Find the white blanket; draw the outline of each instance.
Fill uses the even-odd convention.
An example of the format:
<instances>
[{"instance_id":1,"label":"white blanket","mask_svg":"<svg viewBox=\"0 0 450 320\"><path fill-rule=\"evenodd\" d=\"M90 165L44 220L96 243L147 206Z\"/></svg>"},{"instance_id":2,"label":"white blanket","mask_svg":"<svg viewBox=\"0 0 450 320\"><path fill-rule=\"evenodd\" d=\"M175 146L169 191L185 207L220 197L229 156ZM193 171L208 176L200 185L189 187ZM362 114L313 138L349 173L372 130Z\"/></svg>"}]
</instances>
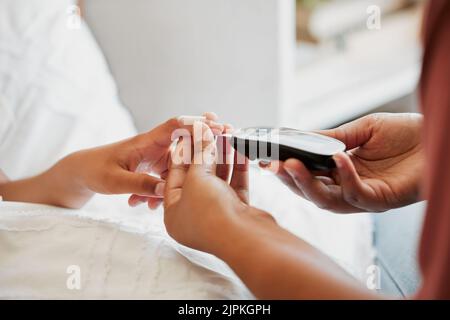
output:
<instances>
[{"instance_id":1,"label":"white blanket","mask_svg":"<svg viewBox=\"0 0 450 320\"><path fill-rule=\"evenodd\" d=\"M250 298L250 294L235 275L217 258L179 246L166 235L162 221L162 212L151 213L144 206L132 209L127 206L126 197L97 196L82 210L67 210L37 205L0 202L0 298ZM85 25L75 31L66 27L69 0L0 0L0 167L11 178L16 179L40 172L71 151L117 140L134 134L135 130L130 116L120 103L115 85L103 56ZM333 257L352 274L361 279L365 277L365 270L372 262L372 239L370 218L366 216L342 216L332 215L295 196L271 176L262 175L259 170L251 170L251 196L253 204L273 213L281 225L296 233ZM80 267L81 290L70 290L67 286L68 277L67 268L74 265Z\"/></svg>"},{"instance_id":2,"label":"white blanket","mask_svg":"<svg viewBox=\"0 0 450 320\"><path fill-rule=\"evenodd\" d=\"M81 213L90 216L92 211L74 211L40 205L0 202L0 298L63 299L245 299L253 297L249 292L223 262L209 255L192 250L177 244L166 235L160 224L155 221L133 228L132 223L123 224L119 221L108 222L79 217ZM103 208L102 213L106 215L116 209Z\"/></svg>"}]
</instances>

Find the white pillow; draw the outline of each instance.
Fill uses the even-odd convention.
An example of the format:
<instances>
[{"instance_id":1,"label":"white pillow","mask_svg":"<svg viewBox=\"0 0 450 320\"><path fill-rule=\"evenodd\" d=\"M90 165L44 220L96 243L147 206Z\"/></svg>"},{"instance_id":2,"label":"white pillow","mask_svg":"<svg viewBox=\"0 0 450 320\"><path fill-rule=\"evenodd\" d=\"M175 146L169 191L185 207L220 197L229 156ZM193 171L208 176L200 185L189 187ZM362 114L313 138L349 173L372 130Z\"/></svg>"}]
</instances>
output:
<instances>
[{"instance_id":1,"label":"white pillow","mask_svg":"<svg viewBox=\"0 0 450 320\"><path fill-rule=\"evenodd\" d=\"M104 58L85 24L79 29L71 29L67 27L71 0L1 0L0 5L0 166L10 178L18 178L37 173L45 169L65 154L78 149L115 141L134 134L135 130L131 117L119 101L116 87Z\"/></svg>"}]
</instances>

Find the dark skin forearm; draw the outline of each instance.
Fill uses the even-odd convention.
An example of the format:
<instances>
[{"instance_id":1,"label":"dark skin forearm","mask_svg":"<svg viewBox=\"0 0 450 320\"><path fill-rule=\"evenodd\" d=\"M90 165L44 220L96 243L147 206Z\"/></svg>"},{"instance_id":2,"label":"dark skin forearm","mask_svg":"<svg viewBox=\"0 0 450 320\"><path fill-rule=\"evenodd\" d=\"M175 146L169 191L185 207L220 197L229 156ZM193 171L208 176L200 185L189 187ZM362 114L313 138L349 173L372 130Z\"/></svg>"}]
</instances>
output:
<instances>
[{"instance_id":1,"label":"dark skin forearm","mask_svg":"<svg viewBox=\"0 0 450 320\"><path fill-rule=\"evenodd\" d=\"M221 242L221 246L212 253L225 261L236 273L257 297L263 299L371 299L382 298L364 287L331 260L309 244L280 227L275 222L257 209L248 207L247 212L242 213L240 218L225 227L220 228L222 233L220 237L227 240Z\"/></svg>"}]
</instances>

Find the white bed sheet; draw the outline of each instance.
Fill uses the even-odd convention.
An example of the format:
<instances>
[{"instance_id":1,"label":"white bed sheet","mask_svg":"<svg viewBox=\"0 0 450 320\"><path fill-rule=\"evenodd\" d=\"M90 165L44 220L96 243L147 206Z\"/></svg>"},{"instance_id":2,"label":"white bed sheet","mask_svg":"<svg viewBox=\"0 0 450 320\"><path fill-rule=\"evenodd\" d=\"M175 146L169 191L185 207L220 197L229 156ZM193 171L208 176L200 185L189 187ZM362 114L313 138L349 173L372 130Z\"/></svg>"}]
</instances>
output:
<instances>
[{"instance_id":1,"label":"white bed sheet","mask_svg":"<svg viewBox=\"0 0 450 320\"><path fill-rule=\"evenodd\" d=\"M81 216L91 216L93 212L66 210L42 205L2 202L0 206L0 297L8 299L46 299L50 298L65 299L250 299L252 295L224 263L213 256L195 251L179 245L168 237L159 223L146 223L134 228L130 222L124 224L117 220L109 219L111 223ZM107 215L117 208L103 208L103 214ZM80 271L74 272L73 265ZM79 287L73 286L79 281Z\"/></svg>"}]
</instances>

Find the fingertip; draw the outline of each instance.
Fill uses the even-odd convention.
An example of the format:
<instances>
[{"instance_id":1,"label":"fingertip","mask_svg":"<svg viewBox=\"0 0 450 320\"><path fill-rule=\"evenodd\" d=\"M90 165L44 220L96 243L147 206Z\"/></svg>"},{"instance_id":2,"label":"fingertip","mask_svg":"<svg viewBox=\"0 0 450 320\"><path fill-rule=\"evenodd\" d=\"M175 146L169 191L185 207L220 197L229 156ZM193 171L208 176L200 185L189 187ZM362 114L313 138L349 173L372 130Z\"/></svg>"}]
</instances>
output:
<instances>
[{"instance_id":1,"label":"fingertip","mask_svg":"<svg viewBox=\"0 0 450 320\"><path fill-rule=\"evenodd\" d=\"M209 120L216 121L219 119L218 115L214 112L204 112L203 115L205 118Z\"/></svg>"},{"instance_id":2,"label":"fingertip","mask_svg":"<svg viewBox=\"0 0 450 320\"><path fill-rule=\"evenodd\" d=\"M340 172L342 170L343 166L341 158L339 155L340 154L337 154L333 156L333 160L335 164L337 171Z\"/></svg>"},{"instance_id":3,"label":"fingertip","mask_svg":"<svg viewBox=\"0 0 450 320\"><path fill-rule=\"evenodd\" d=\"M343 152L339 152L337 153L333 156L333 160L335 161L337 167L343 166L341 165L344 163L342 163L344 159L342 159L346 156L345 155Z\"/></svg>"},{"instance_id":4,"label":"fingertip","mask_svg":"<svg viewBox=\"0 0 450 320\"><path fill-rule=\"evenodd\" d=\"M193 164L195 165L190 167L190 170L196 170L202 167L202 170L206 170L211 173L215 173L216 167L217 146L215 142L215 137L210 129L206 124L200 123L195 123L198 129L194 130L194 149ZM196 130L199 133L195 134Z\"/></svg>"},{"instance_id":5,"label":"fingertip","mask_svg":"<svg viewBox=\"0 0 450 320\"><path fill-rule=\"evenodd\" d=\"M147 202L148 208L153 211L154 210L156 210L162 203L162 199L154 198L149 198Z\"/></svg>"},{"instance_id":6,"label":"fingertip","mask_svg":"<svg viewBox=\"0 0 450 320\"><path fill-rule=\"evenodd\" d=\"M267 169L272 172L272 173L276 175L280 173L281 168L283 168L284 164L283 162L278 160L273 160L275 161L268 161L268 165Z\"/></svg>"},{"instance_id":7,"label":"fingertip","mask_svg":"<svg viewBox=\"0 0 450 320\"><path fill-rule=\"evenodd\" d=\"M224 131L223 127L217 127L215 128L210 128L214 136L218 136L222 134Z\"/></svg>"},{"instance_id":8,"label":"fingertip","mask_svg":"<svg viewBox=\"0 0 450 320\"><path fill-rule=\"evenodd\" d=\"M266 161L262 160L258 162L259 167L263 169L268 169L270 167L271 163L270 161Z\"/></svg>"},{"instance_id":9,"label":"fingertip","mask_svg":"<svg viewBox=\"0 0 450 320\"><path fill-rule=\"evenodd\" d=\"M133 206L132 207L135 205L136 199L134 198L136 198L134 194L133 193L130 197L129 195L128 202L129 206Z\"/></svg>"},{"instance_id":10,"label":"fingertip","mask_svg":"<svg viewBox=\"0 0 450 320\"><path fill-rule=\"evenodd\" d=\"M349 203L354 206L361 207L361 201L365 192L367 191L351 159L348 154L344 153L339 153L334 157L340 178L344 199Z\"/></svg>"},{"instance_id":11,"label":"fingertip","mask_svg":"<svg viewBox=\"0 0 450 320\"><path fill-rule=\"evenodd\" d=\"M230 133L234 131L234 126L230 124L226 123L228 124L224 124L225 132L226 133Z\"/></svg>"},{"instance_id":12,"label":"fingertip","mask_svg":"<svg viewBox=\"0 0 450 320\"><path fill-rule=\"evenodd\" d=\"M178 116L180 117L173 117L167 120L162 126L164 126L171 129L175 129L181 127L183 124L183 116Z\"/></svg>"},{"instance_id":13,"label":"fingertip","mask_svg":"<svg viewBox=\"0 0 450 320\"><path fill-rule=\"evenodd\" d=\"M136 201L134 199L133 201L133 196L130 196L128 199L128 205L131 207L136 207L137 205Z\"/></svg>"},{"instance_id":14,"label":"fingertip","mask_svg":"<svg viewBox=\"0 0 450 320\"><path fill-rule=\"evenodd\" d=\"M347 154L343 152L340 152L333 156L333 159L339 172L341 172L347 175L349 174L353 167L351 160Z\"/></svg>"},{"instance_id":15,"label":"fingertip","mask_svg":"<svg viewBox=\"0 0 450 320\"><path fill-rule=\"evenodd\" d=\"M296 179L298 178L302 178L304 179L309 177L310 175L309 171L306 167L301 161L297 159L292 158L287 160L284 163L284 168L288 173L291 177Z\"/></svg>"},{"instance_id":16,"label":"fingertip","mask_svg":"<svg viewBox=\"0 0 450 320\"><path fill-rule=\"evenodd\" d=\"M146 200L146 198L144 198L141 196L134 194L128 198L128 203L130 207L136 207L145 202Z\"/></svg>"},{"instance_id":17,"label":"fingertip","mask_svg":"<svg viewBox=\"0 0 450 320\"><path fill-rule=\"evenodd\" d=\"M297 159L292 158L287 160L284 163L284 168L287 170L296 171L303 168L305 166Z\"/></svg>"},{"instance_id":18,"label":"fingertip","mask_svg":"<svg viewBox=\"0 0 450 320\"><path fill-rule=\"evenodd\" d=\"M269 160L260 160L258 164L261 169L267 170L274 174L279 174L282 169L284 164L282 161L276 160L271 161Z\"/></svg>"}]
</instances>

